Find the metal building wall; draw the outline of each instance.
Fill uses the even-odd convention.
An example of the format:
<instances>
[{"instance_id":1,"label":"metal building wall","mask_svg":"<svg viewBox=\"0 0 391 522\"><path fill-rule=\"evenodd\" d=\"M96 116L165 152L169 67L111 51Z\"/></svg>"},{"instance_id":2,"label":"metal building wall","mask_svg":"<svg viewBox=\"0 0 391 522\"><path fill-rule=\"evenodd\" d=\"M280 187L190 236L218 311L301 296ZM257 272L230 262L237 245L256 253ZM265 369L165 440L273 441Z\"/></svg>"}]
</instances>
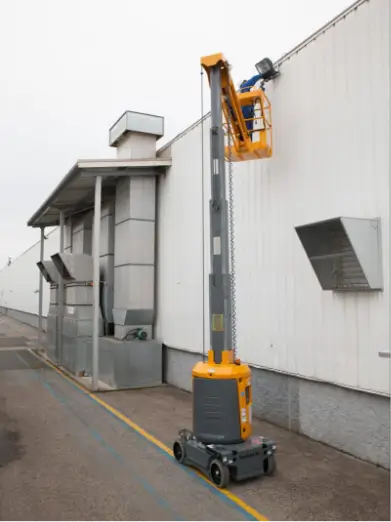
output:
<instances>
[{"instance_id":1,"label":"metal building wall","mask_svg":"<svg viewBox=\"0 0 391 522\"><path fill-rule=\"evenodd\" d=\"M29 324L36 326L37 322L39 291L39 271L36 263L40 260L40 245L39 241L13 261L10 266L4 267L0 272L0 308L6 308L11 310L10 315ZM46 232L45 249L45 259L50 259L50 256L58 251L59 243L59 229L56 228L50 232ZM49 286L44 280L43 291L43 315L46 316L48 311L50 297Z\"/></svg>"},{"instance_id":2,"label":"metal building wall","mask_svg":"<svg viewBox=\"0 0 391 522\"><path fill-rule=\"evenodd\" d=\"M377 352L389 350L389 122L388 87L389 65L389 3L384 0L371 0L364 3L281 64L281 77L268 91L273 103L274 159L235 165L238 342L240 358L256 366L364 390L389 393L389 360L380 358ZM201 128L199 124L172 144L165 152L173 157L173 166L167 176L161 180L159 196L158 334L169 347L200 353L203 347L202 231ZM322 291L294 230L294 226L339 216L381 218L384 280L384 292L350 294L343 295ZM208 238L209 158L209 119L204 125L205 163L205 289L209 268ZM208 294L206 290L204 308L207 315ZM208 328L206 315L206 349L208 345Z\"/></svg>"}]
</instances>

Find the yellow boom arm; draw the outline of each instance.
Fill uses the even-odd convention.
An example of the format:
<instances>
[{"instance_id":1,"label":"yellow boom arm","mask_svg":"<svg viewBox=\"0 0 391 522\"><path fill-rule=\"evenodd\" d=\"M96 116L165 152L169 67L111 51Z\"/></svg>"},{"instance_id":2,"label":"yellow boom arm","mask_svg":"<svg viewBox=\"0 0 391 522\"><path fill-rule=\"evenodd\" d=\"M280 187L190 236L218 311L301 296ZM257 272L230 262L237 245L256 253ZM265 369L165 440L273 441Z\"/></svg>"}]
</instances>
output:
<instances>
[{"instance_id":1,"label":"yellow boom arm","mask_svg":"<svg viewBox=\"0 0 391 522\"><path fill-rule=\"evenodd\" d=\"M209 77L211 67L220 66L221 74L222 108L225 120L226 134L230 134L231 142L231 151L229 146L225 146L225 157L234 161L244 161L272 157L272 136L271 103L262 89L256 89L249 92L237 93L229 69L229 65L222 53L201 57L201 65ZM245 120L242 111L242 107L253 104L255 109L253 118ZM252 119L252 130L248 130L246 123Z\"/></svg>"}]
</instances>

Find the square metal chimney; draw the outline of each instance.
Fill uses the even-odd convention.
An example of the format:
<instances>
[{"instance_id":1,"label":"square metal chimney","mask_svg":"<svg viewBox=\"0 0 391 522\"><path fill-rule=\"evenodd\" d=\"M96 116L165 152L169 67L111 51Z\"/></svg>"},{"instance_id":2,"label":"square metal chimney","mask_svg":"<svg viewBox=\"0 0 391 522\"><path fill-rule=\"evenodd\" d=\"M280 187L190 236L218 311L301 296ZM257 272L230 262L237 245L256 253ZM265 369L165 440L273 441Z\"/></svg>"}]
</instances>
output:
<instances>
[{"instance_id":1,"label":"square metal chimney","mask_svg":"<svg viewBox=\"0 0 391 522\"><path fill-rule=\"evenodd\" d=\"M296 232L313 268L323 290L342 291L356 291L383 290L381 250L380 219L368 219L339 217L328 220L295 227Z\"/></svg>"},{"instance_id":2,"label":"square metal chimney","mask_svg":"<svg viewBox=\"0 0 391 522\"><path fill-rule=\"evenodd\" d=\"M164 135L164 117L131 111L126 111L112 126L109 130L109 146L117 146L119 141L127 134L131 132L154 135L158 139Z\"/></svg>"}]
</instances>

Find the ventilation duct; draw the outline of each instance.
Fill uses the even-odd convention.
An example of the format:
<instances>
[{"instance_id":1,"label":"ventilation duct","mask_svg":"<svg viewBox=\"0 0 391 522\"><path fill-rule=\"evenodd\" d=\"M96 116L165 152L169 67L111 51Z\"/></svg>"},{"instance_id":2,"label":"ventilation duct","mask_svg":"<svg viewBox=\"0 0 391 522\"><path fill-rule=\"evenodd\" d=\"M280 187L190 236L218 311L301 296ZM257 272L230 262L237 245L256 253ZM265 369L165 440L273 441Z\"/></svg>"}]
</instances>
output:
<instances>
[{"instance_id":1,"label":"ventilation duct","mask_svg":"<svg viewBox=\"0 0 391 522\"><path fill-rule=\"evenodd\" d=\"M92 282L93 265L93 261L91 256L87 254L58 253L51 256L54 265L65 282L75 281Z\"/></svg>"},{"instance_id":2,"label":"ventilation duct","mask_svg":"<svg viewBox=\"0 0 391 522\"><path fill-rule=\"evenodd\" d=\"M340 217L328 220L295 227L295 229L323 290L344 291L358 291L379 290L383 289L381 262L381 250L380 223L379 219L368 219Z\"/></svg>"},{"instance_id":3,"label":"ventilation duct","mask_svg":"<svg viewBox=\"0 0 391 522\"><path fill-rule=\"evenodd\" d=\"M52 285L57 284L58 284L58 274L54 264L53 261L38 261L37 265L39 269L46 281L47 282Z\"/></svg>"}]
</instances>

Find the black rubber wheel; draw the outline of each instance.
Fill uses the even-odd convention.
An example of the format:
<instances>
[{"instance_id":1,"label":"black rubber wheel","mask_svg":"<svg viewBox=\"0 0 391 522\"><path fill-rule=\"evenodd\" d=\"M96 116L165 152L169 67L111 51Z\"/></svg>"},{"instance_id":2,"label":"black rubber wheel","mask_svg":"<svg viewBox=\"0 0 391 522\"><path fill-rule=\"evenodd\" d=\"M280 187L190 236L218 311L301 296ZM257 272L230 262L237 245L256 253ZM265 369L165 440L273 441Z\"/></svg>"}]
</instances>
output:
<instances>
[{"instance_id":1,"label":"black rubber wheel","mask_svg":"<svg viewBox=\"0 0 391 522\"><path fill-rule=\"evenodd\" d=\"M175 441L173 447L173 452L174 456L178 463L183 464L185 460L186 454L185 448L182 442L179 441Z\"/></svg>"},{"instance_id":2,"label":"black rubber wheel","mask_svg":"<svg viewBox=\"0 0 391 522\"><path fill-rule=\"evenodd\" d=\"M227 466L225 466L219 459L214 459L210 465L210 476L213 482L219 489L223 489L227 487L229 483L230 479L230 472Z\"/></svg>"},{"instance_id":3,"label":"black rubber wheel","mask_svg":"<svg viewBox=\"0 0 391 522\"><path fill-rule=\"evenodd\" d=\"M270 456L264 459L263 464L264 470L264 474L268 476L272 476L275 473L276 469L276 460L274 455L270 455Z\"/></svg>"}]
</instances>

